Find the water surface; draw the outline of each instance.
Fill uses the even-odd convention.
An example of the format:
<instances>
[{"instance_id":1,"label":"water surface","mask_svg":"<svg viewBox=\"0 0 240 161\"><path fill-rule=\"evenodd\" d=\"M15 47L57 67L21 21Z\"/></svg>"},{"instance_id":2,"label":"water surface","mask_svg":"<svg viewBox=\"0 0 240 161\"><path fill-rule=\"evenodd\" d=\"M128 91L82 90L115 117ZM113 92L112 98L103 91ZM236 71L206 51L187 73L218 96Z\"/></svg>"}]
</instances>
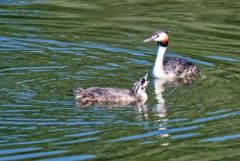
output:
<instances>
[{"instance_id":1,"label":"water surface","mask_svg":"<svg viewBox=\"0 0 240 161\"><path fill-rule=\"evenodd\" d=\"M239 103L240 91L240 63L239 49L240 45L239 10L239 1L233 1L179 1L158 1L154 0L147 2L141 0L123 1L119 2L114 0L89 2L73 0L69 1L65 0L48 1L44 0L30 0L12 1L2 0L0 4L0 90L0 160L39 160L43 161L62 160L177 160L215 160L238 160L240 147L239 141L240 137L239 119L240 111ZM92 86L130 88L132 84L152 68L155 58L156 44L152 43L145 44L141 42L159 28L169 30L170 42L166 56L179 57L192 61L201 69L204 80L201 76L189 84L178 84L167 86L161 96L165 103L159 103L154 93L154 86L152 81L147 90L149 99L143 107L130 106L78 108L75 104L72 90L78 86L85 88Z\"/></svg>"}]
</instances>

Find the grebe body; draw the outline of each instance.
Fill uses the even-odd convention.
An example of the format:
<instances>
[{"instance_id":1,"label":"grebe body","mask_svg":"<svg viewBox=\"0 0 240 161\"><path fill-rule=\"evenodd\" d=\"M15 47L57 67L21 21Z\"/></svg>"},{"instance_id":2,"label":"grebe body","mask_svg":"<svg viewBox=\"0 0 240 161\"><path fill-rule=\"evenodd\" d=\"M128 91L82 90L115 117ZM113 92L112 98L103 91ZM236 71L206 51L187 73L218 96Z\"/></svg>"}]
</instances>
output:
<instances>
[{"instance_id":1,"label":"grebe body","mask_svg":"<svg viewBox=\"0 0 240 161\"><path fill-rule=\"evenodd\" d=\"M199 71L198 67L191 62L184 59L179 58L167 57L169 58L164 58L163 63L165 73L169 75L173 75L175 77L189 77L196 76L199 72Z\"/></svg>"},{"instance_id":2,"label":"grebe body","mask_svg":"<svg viewBox=\"0 0 240 161\"><path fill-rule=\"evenodd\" d=\"M126 89L110 88L93 87L86 89L79 88L75 90L75 94L76 104L82 105L95 104L100 103L119 104L126 104L134 102L140 102L144 103L147 99L148 97L145 91L149 81L147 81L147 74L144 78L143 76L139 81L135 82L131 90Z\"/></svg>"},{"instance_id":3,"label":"grebe body","mask_svg":"<svg viewBox=\"0 0 240 161\"><path fill-rule=\"evenodd\" d=\"M157 55L155 63L153 69L153 76L156 78L172 78L191 77L196 76L199 72L199 71L198 67L191 62L184 59L178 58L164 58L164 55L166 51L169 41L167 33L162 31L157 31L149 38L143 41L145 42L156 41L157 43Z\"/></svg>"}]
</instances>

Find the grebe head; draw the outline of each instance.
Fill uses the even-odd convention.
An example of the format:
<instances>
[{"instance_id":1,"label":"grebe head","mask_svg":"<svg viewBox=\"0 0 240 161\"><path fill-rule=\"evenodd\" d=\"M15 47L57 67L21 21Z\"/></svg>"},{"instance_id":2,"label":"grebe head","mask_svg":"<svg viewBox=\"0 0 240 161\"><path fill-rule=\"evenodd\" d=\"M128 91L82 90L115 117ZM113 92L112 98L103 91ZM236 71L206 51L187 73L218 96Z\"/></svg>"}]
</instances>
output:
<instances>
[{"instance_id":1,"label":"grebe head","mask_svg":"<svg viewBox=\"0 0 240 161\"><path fill-rule=\"evenodd\" d=\"M149 82L148 80L147 82L148 73L143 77L139 80L140 81L135 82L131 90L131 93L136 96L142 98L140 99L141 101L144 94L144 98L146 94L145 91L147 86Z\"/></svg>"},{"instance_id":2,"label":"grebe head","mask_svg":"<svg viewBox=\"0 0 240 161\"><path fill-rule=\"evenodd\" d=\"M149 38L144 40L144 42L156 41L162 46L167 47L168 43L168 36L167 32L161 31L157 31Z\"/></svg>"}]
</instances>

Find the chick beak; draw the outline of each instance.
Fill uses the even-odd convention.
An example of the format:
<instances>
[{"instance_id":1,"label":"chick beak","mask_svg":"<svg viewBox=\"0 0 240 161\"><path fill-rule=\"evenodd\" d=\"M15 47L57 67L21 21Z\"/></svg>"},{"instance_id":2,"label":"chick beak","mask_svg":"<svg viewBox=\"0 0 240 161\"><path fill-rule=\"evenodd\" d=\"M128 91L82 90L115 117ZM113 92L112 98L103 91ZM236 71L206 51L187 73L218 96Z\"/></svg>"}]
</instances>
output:
<instances>
[{"instance_id":1,"label":"chick beak","mask_svg":"<svg viewBox=\"0 0 240 161\"><path fill-rule=\"evenodd\" d=\"M145 73L147 74L143 77L146 81L148 77L148 73Z\"/></svg>"}]
</instances>

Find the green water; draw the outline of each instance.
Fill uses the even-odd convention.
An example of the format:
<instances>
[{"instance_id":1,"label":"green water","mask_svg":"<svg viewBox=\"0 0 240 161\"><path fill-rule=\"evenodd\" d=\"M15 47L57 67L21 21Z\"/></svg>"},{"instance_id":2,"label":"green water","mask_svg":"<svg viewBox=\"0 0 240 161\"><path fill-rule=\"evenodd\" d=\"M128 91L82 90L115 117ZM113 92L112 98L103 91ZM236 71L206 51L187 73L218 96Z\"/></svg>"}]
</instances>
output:
<instances>
[{"instance_id":1,"label":"green water","mask_svg":"<svg viewBox=\"0 0 240 161\"><path fill-rule=\"evenodd\" d=\"M237 161L240 157L240 125L239 121L240 115L240 57L239 53L240 21L240 1L210 1L204 0L200 1L188 0L159 1L153 0L148 2L142 0L114 1L116 0L100 1L58 0L53 1L41 0L1 0L0 5L0 88L0 160L4 161L13 160L39 160L43 161L62 160L74 161L79 160L123 160L190 161L194 160L203 161ZM161 97L166 103L159 103L155 97L153 81L147 89L149 98L144 107L138 108L134 106L106 107L94 107L82 108L76 107L72 90L78 86L86 88L91 86L129 88L137 80L153 67L156 54L156 44L141 42L159 28L169 30L170 42L166 56L181 57L194 62L200 68L204 78L199 77L190 84L167 85Z\"/></svg>"}]
</instances>

